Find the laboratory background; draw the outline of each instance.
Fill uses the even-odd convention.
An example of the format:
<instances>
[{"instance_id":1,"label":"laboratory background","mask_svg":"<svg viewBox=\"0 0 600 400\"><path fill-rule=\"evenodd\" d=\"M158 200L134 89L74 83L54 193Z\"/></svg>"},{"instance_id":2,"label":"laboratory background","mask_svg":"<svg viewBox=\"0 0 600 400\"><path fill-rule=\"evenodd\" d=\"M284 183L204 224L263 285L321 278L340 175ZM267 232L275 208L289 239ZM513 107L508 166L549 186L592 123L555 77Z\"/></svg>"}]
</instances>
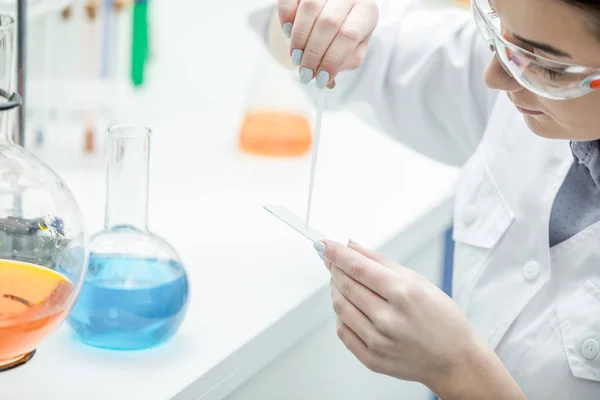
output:
<instances>
[{"instance_id":1,"label":"laboratory background","mask_svg":"<svg viewBox=\"0 0 600 400\"><path fill-rule=\"evenodd\" d=\"M451 226L453 188L458 170L430 159L384 135L360 103L341 110L318 112L326 98L299 88L298 73L272 59L258 26L274 2L267 0L0 0L0 270L0 400L131 400L350 400L435 399L423 385L371 373L338 341L329 292L329 276L310 241L275 215L280 211L310 222L310 227L340 242L352 239L414 269L451 294L452 255ZM422 0L429 7L467 7L469 2L457 0Z\"/></svg>"}]
</instances>

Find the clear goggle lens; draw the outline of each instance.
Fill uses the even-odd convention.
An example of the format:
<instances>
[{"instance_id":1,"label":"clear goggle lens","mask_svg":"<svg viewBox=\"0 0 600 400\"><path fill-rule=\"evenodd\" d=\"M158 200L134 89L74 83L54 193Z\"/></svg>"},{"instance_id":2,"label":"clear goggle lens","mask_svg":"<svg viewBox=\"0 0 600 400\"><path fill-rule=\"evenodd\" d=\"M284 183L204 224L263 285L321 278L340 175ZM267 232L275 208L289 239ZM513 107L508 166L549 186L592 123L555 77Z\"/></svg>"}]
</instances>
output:
<instances>
[{"instance_id":1,"label":"clear goggle lens","mask_svg":"<svg viewBox=\"0 0 600 400\"><path fill-rule=\"evenodd\" d=\"M528 90L540 96L557 100L563 100L582 96L600 87L600 71L590 68L563 63L534 54L511 43L501 36L500 20L490 6L488 0L471 0L475 21L478 28L484 39L496 53L497 57L504 68L518 83Z\"/></svg>"}]
</instances>

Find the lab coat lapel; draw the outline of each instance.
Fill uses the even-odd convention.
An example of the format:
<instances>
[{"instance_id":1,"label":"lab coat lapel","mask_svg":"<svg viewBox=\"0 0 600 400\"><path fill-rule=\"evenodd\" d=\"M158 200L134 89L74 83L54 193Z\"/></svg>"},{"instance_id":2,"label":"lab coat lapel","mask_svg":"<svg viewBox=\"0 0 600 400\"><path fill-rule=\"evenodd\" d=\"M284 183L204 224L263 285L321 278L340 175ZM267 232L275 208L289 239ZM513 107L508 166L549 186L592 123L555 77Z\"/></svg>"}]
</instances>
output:
<instances>
[{"instance_id":1,"label":"lab coat lapel","mask_svg":"<svg viewBox=\"0 0 600 400\"><path fill-rule=\"evenodd\" d=\"M457 300L473 325L488 341L492 347L496 347L521 311L550 278L551 271L548 234L549 221L552 204L557 192L565 177L572 158L567 141L540 138L529 130L523 118L506 98L500 100L479 148L474 157L478 161L467 166L465 181L479 173L477 195L474 201L481 204L480 211L487 214L486 219L491 226L502 229L484 229L483 225L458 231L457 240L465 239L466 250L463 254L475 254L472 250L478 248L481 265L466 275L471 284L464 284ZM485 171L477 172L478 167Z\"/></svg>"}]
</instances>

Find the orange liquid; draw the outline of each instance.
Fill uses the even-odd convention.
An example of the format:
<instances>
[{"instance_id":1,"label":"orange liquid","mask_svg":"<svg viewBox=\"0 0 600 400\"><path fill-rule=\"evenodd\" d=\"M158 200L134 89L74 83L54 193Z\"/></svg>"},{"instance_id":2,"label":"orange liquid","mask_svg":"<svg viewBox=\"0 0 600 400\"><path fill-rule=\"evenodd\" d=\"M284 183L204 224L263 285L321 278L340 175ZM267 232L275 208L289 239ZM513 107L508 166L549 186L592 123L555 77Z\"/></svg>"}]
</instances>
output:
<instances>
[{"instance_id":1,"label":"orange liquid","mask_svg":"<svg viewBox=\"0 0 600 400\"><path fill-rule=\"evenodd\" d=\"M247 152L255 154L273 156L297 156L302 155L309 151L312 143L312 136L310 123L305 116L289 112L268 111L254 112L246 115L241 127L239 137L239 145L241 149Z\"/></svg>"},{"instance_id":2,"label":"orange liquid","mask_svg":"<svg viewBox=\"0 0 600 400\"><path fill-rule=\"evenodd\" d=\"M5 364L31 351L48 335L55 330L67 314L67 306L74 290L73 284L64 276L52 270L32 264L9 260L0 260L0 366Z\"/></svg>"}]
</instances>

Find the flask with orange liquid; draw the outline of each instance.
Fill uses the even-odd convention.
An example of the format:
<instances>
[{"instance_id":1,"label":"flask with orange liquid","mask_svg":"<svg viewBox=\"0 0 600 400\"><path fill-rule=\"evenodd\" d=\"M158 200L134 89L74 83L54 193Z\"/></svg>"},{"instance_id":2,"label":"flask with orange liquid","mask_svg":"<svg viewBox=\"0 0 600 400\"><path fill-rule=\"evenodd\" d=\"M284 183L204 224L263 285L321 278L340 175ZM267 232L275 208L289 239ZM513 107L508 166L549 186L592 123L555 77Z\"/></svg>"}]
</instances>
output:
<instances>
[{"instance_id":1,"label":"flask with orange liquid","mask_svg":"<svg viewBox=\"0 0 600 400\"><path fill-rule=\"evenodd\" d=\"M270 54L266 48L260 47L253 73L250 77L251 82L247 98L246 108L241 120L238 138L238 143L241 150L248 153L267 156L291 157L304 155L309 152L312 144L312 132L313 108L308 97L302 91L297 82L298 76L297 71L298 67L293 66L290 60L277 60ZM287 40L273 35L268 41L272 42ZM281 42L272 44L282 46Z\"/></svg>"},{"instance_id":2,"label":"flask with orange liquid","mask_svg":"<svg viewBox=\"0 0 600 400\"><path fill-rule=\"evenodd\" d=\"M28 151L13 142L10 121L11 113L21 105L20 95L12 92L14 83L14 45L15 21L10 16L0 15L0 372L23 364L32 358L37 346L62 323L73 304L82 285L87 265L87 247L82 214L71 192L54 172Z\"/></svg>"}]
</instances>

